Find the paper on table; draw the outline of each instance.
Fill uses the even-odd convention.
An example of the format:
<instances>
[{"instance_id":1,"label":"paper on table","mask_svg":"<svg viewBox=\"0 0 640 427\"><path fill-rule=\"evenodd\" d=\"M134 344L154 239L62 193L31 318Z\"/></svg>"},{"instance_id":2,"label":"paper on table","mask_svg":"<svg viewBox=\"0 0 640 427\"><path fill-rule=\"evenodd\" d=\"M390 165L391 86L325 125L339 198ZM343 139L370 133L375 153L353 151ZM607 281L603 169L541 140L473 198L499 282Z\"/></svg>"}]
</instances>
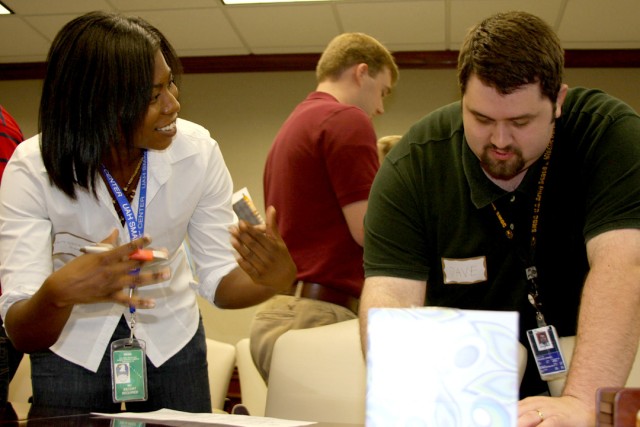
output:
<instances>
[{"instance_id":1,"label":"paper on table","mask_svg":"<svg viewBox=\"0 0 640 427\"><path fill-rule=\"evenodd\" d=\"M230 426L249 427L253 426L284 427L292 427L305 426L315 424L315 422L287 420L265 417L248 416L224 414L204 413L190 413L166 409L151 412L135 413L129 412L113 414L103 413L93 413L91 414L110 418L143 420L146 421L174 421L194 423L211 424Z\"/></svg>"}]
</instances>

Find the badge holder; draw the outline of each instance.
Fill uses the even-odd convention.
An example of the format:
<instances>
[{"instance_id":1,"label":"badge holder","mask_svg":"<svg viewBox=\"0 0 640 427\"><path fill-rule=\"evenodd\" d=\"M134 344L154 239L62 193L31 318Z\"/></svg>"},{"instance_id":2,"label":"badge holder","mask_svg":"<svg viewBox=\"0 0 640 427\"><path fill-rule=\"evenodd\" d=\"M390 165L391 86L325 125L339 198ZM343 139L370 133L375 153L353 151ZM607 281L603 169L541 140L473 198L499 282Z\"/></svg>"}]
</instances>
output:
<instances>
[{"instance_id":1,"label":"badge holder","mask_svg":"<svg viewBox=\"0 0 640 427\"><path fill-rule=\"evenodd\" d=\"M528 340L539 372L542 379L546 381L557 379L565 376L567 372L565 360L559 345L559 341L556 330L551 324L534 329L528 330L527 333Z\"/></svg>"},{"instance_id":2,"label":"badge holder","mask_svg":"<svg viewBox=\"0 0 640 427\"><path fill-rule=\"evenodd\" d=\"M134 338L135 316L135 308L131 306L131 335L129 338L117 340L111 343L111 369L113 398L113 402L145 401L148 399L145 342ZM130 296L133 295L134 288L130 288Z\"/></svg>"},{"instance_id":3,"label":"badge holder","mask_svg":"<svg viewBox=\"0 0 640 427\"><path fill-rule=\"evenodd\" d=\"M116 418L112 418L110 425L112 427L145 427L145 422L137 421L124 420Z\"/></svg>"},{"instance_id":4,"label":"badge holder","mask_svg":"<svg viewBox=\"0 0 640 427\"><path fill-rule=\"evenodd\" d=\"M564 377L567 373L567 368L555 327L551 325L547 325L541 310L541 304L538 299L537 286L533 286L533 291L529 293L528 297L529 301L536 311L537 328L529 330L526 333L541 379L545 381L548 381ZM537 276L534 266L527 270L527 278L533 281Z\"/></svg>"}]
</instances>

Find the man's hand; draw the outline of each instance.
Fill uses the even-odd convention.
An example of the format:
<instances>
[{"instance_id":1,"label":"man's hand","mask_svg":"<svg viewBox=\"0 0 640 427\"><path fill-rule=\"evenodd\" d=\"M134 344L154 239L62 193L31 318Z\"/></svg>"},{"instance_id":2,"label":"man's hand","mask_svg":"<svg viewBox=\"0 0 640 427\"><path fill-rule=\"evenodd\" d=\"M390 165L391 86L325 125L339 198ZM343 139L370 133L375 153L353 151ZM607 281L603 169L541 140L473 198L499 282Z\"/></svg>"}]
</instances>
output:
<instances>
[{"instance_id":1,"label":"man's hand","mask_svg":"<svg viewBox=\"0 0 640 427\"><path fill-rule=\"evenodd\" d=\"M596 415L591 406L586 404L573 396L551 397L534 396L523 399L519 402L518 427L531 427L535 426L546 427L591 427L595 426Z\"/></svg>"}]
</instances>

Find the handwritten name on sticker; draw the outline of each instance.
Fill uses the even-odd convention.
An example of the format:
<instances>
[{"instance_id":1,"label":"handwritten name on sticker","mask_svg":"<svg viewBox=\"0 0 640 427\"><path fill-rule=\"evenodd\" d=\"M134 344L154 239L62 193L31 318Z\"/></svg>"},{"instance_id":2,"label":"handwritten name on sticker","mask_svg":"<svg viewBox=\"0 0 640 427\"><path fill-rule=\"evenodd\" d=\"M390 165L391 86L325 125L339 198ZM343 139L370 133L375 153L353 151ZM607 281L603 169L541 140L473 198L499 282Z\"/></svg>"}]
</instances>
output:
<instances>
[{"instance_id":1,"label":"handwritten name on sticker","mask_svg":"<svg viewBox=\"0 0 640 427\"><path fill-rule=\"evenodd\" d=\"M473 258L461 259L442 258L443 275L444 283L447 284L473 284L486 281L487 279L486 257L482 256Z\"/></svg>"}]
</instances>

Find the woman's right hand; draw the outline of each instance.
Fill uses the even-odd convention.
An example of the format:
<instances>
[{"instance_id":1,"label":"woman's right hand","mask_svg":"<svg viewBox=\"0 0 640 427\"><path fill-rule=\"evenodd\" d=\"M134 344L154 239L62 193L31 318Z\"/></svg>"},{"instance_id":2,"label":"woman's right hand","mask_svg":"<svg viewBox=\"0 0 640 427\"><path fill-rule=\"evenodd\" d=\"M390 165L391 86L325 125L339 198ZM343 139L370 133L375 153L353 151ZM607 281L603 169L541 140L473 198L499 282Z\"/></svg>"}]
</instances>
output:
<instances>
[{"instance_id":1,"label":"woman's right hand","mask_svg":"<svg viewBox=\"0 0 640 427\"><path fill-rule=\"evenodd\" d=\"M43 284L43 289L48 295L48 300L58 308L68 307L78 304L86 304L104 302L113 302L127 306L132 306L140 308L153 308L155 304L153 300L140 298L135 295L129 298L129 292L122 292L133 287L138 287L158 283L169 279L171 273L168 267L146 269L138 271L147 261L133 260L128 257L134 252L149 245L152 241L147 235L102 253L91 253L77 257L49 276ZM117 241L118 231L114 230L102 243L113 244Z\"/></svg>"},{"instance_id":2,"label":"woman's right hand","mask_svg":"<svg viewBox=\"0 0 640 427\"><path fill-rule=\"evenodd\" d=\"M148 261L132 260L129 257L133 252L150 244L151 239L145 236L124 245L115 247L105 252L81 255L69 262L49 276L38 290L31 298L17 301L11 305L5 317L5 328L17 349L26 352L39 351L48 348L56 342L68 319L75 304L87 304L103 302L111 302L141 308L154 308L155 300L139 298L134 294L130 300L128 290L132 287L144 286L168 280L171 274L169 267L150 268L137 271ZM102 243L116 244L118 233L115 229Z\"/></svg>"}]
</instances>

